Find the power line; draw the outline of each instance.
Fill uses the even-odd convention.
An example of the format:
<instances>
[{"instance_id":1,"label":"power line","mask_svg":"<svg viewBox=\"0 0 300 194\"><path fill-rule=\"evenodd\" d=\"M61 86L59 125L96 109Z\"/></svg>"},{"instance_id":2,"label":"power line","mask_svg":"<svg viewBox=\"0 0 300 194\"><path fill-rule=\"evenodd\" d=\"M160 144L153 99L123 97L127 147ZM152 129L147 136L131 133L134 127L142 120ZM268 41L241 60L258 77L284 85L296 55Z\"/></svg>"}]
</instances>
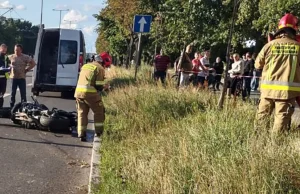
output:
<instances>
[{"instance_id":1,"label":"power line","mask_svg":"<svg viewBox=\"0 0 300 194\"><path fill-rule=\"evenodd\" d=\"M20 19L25 20L25 19L20 16L15 9L12 10L18 15Z\"/></svg>"},{"instance_id":2,"label":"power line","mask_svg":"<svg viewBox=\"0 0 300 194\"><path fill-rule=\"evenodd\" d=\"M1 9L9 9L4 13L0 16L0 17L4 15L13 9L15 8L0 8Z\"/></svg>"}]
</instances>

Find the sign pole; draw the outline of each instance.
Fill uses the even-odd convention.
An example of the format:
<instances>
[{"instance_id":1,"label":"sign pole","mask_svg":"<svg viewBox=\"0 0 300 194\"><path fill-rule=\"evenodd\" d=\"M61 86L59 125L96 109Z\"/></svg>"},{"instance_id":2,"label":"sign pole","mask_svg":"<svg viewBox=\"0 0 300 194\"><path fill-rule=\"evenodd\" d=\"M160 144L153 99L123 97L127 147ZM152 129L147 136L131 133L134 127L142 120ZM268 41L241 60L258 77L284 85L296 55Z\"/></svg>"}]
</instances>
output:
<instances>
[{"instance_id":1,"label":"sign pole","mask_svg":"<svg viewBox=\"0 0 300 194\"><path fill-rule=\"evenodd\" d=\"M137 72L140 65L141 67L141 45L142 33L149 33L150 31L152 19L152 16L150 15L135 15L134 20L133 31L134 33L138 33L138 39L139 37L137 52L136 60L135 77L135 81L137 78Z\"/></svg>"},{"instance_id":2,"label":"sign pole","mask_svg":"<svg viewBox=\"0 0 300 194\"><path fill-rule=\"evenodd\" d=\"M137 59L136 63L135 76L135 80L137 79L137 75L138 67L140 66L141 60L141 45L142 33L139 33L138 38L139 36L138 47L137 58L135 59Z\"/></svg>"}]
</instances>

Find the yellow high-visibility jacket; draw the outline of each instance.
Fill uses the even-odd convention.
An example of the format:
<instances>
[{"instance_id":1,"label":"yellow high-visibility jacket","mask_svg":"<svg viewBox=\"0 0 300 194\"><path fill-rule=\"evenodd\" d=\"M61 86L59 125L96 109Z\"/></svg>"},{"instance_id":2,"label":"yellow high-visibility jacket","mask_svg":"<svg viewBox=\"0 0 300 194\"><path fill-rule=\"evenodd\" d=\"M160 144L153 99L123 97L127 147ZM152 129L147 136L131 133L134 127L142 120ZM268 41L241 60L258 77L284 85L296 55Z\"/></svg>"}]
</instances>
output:
<instances>
[{"instance_id":1,"label":"yellow high-visibility jacket","mask_svg":"<svg viewBox=\"0 0 300 194\"><path fill-rule=\"evenodd\" d=\"M101 99L101 98L98 92L97 88L106 84L104 80L105 78L105 71L103 67L97 62L92 62L94 63L89 63L82 66L77 85L74 97L77 98L82 98L82 99L94 97L96 98L95 100Z\"/></svg>"},{"instance_id":2,"label":"yellow high-visibility jacket","mask_svg":"<svg viewBox=\"0 0 300 194\"><path fill-rule=\"evenodd\" d=\"M261 98L280 99L289 99L294 98L300 95L300 43L295 40L290 38L287 36L283 36L270 42L265 45L258 55L256 59L255 66L256 69L262 69L261 86Z\"/></svg>"}]
</instances>

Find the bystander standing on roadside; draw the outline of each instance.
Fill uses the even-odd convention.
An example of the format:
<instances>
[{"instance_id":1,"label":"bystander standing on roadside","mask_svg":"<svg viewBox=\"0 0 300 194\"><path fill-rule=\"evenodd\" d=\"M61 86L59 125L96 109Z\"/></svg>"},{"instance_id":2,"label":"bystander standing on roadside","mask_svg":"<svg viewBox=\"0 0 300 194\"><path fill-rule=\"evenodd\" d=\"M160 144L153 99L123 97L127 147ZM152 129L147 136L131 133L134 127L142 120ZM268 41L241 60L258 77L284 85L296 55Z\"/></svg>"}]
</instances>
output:
<instances>
[{"instance_id":1,"label":"bystander standing on roadside","mask_svg":"<svg viewBox=\"0 0 300 194\"><path fill-rule=\"evenodd\" d=\"M22 53L23 48L21 44L16 44L14 48L14 54L8 56L8 57L11 62L10 67L11 65L11 72L10 77L12 81L11 96L10 106L13 107L15 103L15 97L17 89L18 88L19 88L22 102L26 102L27 101L26 96L26 73L32 69L33 69L36 64L34 60L29 56Z\"/></svg>"},{"instance_id":2,"label":"bystander standing on roadside","mask_svg":"<svg viewBox=\"0 0 300 194\"><path fill-rule=\"evenodd\" d=\"M178 66L178 70L181 72L180 77L180 88L184 88L188 86L190 83L189 77L192 72L192 62L189 56L189 55L192 51L192 46L190 45L189 44L186 48L186 49L182 56L181 61L179 59Z\"/></svg>"},{"instance_id":3,"label":"bystander standing on roadside","mask_svg":"<svg viewBox=\"0 0 300 194\"><path fill-rule=\"evenodd\" d=\"M260 79L262 72L262 71L258 69L254 69L253 73L253 77L251 81L251 91L257 91L257 90L259 86ZM256 60L256 55L257 54L253 53L252 58L254 60Z\"/></svg>"},{"instance_id":4,"label":"bystander standing on roadside","mask_svg":"<svg viewBox=\"0 0 300 194\"><path fill-rule=\"evenodd\" d=\"M246 76L242 78L244 83L243 86L243 92L242 97L243 95L243 100L250 97L251 87L251 83L253 72L255 68L254 65L255 61L252 58L251 54L249 53L250 52L246 53L246 58L247 60L243 63L245 64L244 68L244 72L243 76Z\"/></svg>"},{"instance_id":5,"label":"bystander standing on roadside","mask_svg":"<svg viewBox=\"0 0 300 194\"><path fill-rule=\"evenodd\" d=\"M8 73L10 70L9 66L9 62L7 54L7 46L5 44L1 44L0 47L0 108L2 108L4 103L4 95L6 91L7 84L7 80L9 77Z\"/></svg>"},{"instance_id":6,"label":"bystander standing on roadside","mask_svg":"<svg viewBox=\"0 0 300 194\"><path fill-rule=\"evenodd\" d=\"M214 77L213 72L214 74L214 69L212 68L211 67L209 59L210 57L210 52L207 48L204 53L204 58L203 56L200 60L201 64L207 68L208 69L208 73L206 77L206 79L208 83L208 88L209 86L214 84Z\"/></svg>"},{"instance_id":7,"label":"bystander standing on roadside","mask_svg":"<svg viewBox=\"0 0 300 194\"><path fill-rule=\"evenodd\" d=\"M165 81L167 73L168 68L171 62L169 56L164 55L163 50L162 51L161 49L160 54L157 55L154 60L154 77L157 82L160 79L162 83L165 83Z\"/></svg>"},{"instance_id":8,"label":"bystander standing on roadside","mask_svg":"<svg viewBox=\"0 0 300 194\"><path fill-rule=\"evenodd\" d=\"M193 70L192 82L193 80L193 84L196 88L198 86L199 82L198 78L198 74L200 70L200 62L199 58L200 54L199 52L195 52L194 57L194 59L192 61L193 67L192 72Z\"/></svg>"},{"instance_id":9,"label":"bystander standing on roadside","mask_svg":"<svg viewBox=\"0 0 300 194\"><path fill-rule=\"evenodd\" d=\"M229 83L230 83L230 87L229 91L227 88L227 92L229 96L233 95L234 97L236 93L236 89L237 83L241 80L240 76L243 75L244 69L244 63L242 59L240 59L240 57L238 53L236 53L233 55L234 63L233 62L232 67L228 72L230 76Z\"/></svg>"},{"instance_id":10,"label":"bystander standing on roadside","mask_svg":"<svg viewBox=\"0 0 300 194\"><path fill-rule=\"evenodd\" d=\"M219 88L223 72L224 72L224 63L222 62L220 57L218 57L217 56L216 61L213 65L213 67L215 71L216 75L215 76L215 81L213 86L214 90L216 90L220 91L220 88Z\"/></svg>"}]
</instances>

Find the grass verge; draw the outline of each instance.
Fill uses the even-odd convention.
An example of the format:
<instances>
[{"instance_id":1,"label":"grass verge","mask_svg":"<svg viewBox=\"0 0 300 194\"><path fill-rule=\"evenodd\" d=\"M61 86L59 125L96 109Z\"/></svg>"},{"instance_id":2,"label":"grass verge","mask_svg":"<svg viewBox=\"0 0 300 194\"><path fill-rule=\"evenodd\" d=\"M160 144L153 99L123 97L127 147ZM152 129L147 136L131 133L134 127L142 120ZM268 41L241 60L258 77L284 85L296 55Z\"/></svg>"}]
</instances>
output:
<instances>
[{"instance_id":1,"label":"grass verge","mask_svg":"<svg viewBox=\"0 0 300 194\"><path fill-rule=\"evenodd\" d=\"M133 70L114 68L109 73L109 79L118 78L113 81L115 86L113 91L104 98L106 109L106 132L103 138L101 150L101 184L96 193L133 194L147 193L151 194L196 193L300 193L300 168L299 164L300 136L297 132L271 141L266 134L258 136L254 135L253 126L255 117L256 107L250 104L239 102L235 104L227 101L223 111L217 110L217 96L204 92L194 92L190 90L179 92L171 85L164 87L160 85L155 85L149 76L149 68L142 69L136 82L132 79Z\"/></svg>"}]
</instances>

